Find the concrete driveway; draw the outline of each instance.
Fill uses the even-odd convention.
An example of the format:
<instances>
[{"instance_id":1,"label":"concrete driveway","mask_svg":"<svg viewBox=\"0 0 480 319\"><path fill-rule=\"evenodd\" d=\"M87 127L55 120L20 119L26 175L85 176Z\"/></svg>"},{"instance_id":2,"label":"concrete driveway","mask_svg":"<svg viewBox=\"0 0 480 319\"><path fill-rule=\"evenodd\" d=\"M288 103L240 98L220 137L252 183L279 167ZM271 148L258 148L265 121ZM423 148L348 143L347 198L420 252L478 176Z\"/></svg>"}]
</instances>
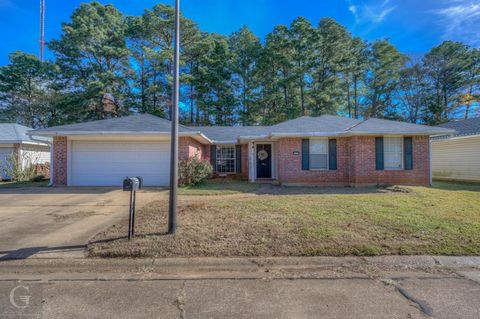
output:
<instances>
[{"instance_id":1,"label":"concrete driveway","mask_svg":"<svg viewBox=\"0 0 480 319\"><path fill-rule=\"evenodd\" d=\"M0 259L23 258L40 254L46 256L66 252L72 256L79 255L83 256L84 246L90 238L103 229L111 225L123 217L128 216L129 194L118 189L104 188L22 188L18 189L0 189L0 253ZM165 190L146 189L137 193L137 208L165 195Z\"/></svg>"}]
</instances>

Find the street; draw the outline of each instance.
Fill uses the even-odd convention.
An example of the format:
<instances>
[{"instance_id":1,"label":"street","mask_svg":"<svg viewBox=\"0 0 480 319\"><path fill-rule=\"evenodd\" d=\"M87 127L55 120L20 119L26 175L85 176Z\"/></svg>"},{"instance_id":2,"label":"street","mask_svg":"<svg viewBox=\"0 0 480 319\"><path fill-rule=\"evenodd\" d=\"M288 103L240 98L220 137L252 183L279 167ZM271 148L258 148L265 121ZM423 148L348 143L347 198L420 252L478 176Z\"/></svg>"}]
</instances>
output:
<instances>
[{"instance_id":1,"label":"street","mask_svg":"<svg viewBox=\"0 0 480 319\"><path fill-rule=\"evenodd\" d=\"M307 258L228 258L224 259L204 258L182 259L33 259L4 261L0 266L0 284L2 313L5 318L25 316L43 318L480 318L480 273L478 258L432 257L416 257L340 258L323 257Z\"/></svg>"}]
</instances>

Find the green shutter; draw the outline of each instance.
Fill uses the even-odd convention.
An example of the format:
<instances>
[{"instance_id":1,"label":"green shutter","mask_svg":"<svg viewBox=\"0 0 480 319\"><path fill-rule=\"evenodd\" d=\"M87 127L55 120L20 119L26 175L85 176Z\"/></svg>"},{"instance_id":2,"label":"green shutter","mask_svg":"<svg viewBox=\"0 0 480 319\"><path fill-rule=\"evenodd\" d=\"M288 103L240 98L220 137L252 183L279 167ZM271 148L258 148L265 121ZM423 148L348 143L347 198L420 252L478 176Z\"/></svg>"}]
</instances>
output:
<instances>
[{"instance_id":1,"label":"green shutter","mask_svg":"<svg viewBox=\"0 0 480 319\"><path fill-rule=\"evenodd\" d=\"M375 142L375 151L376 157L375 161L376 163L376 170L384 170L384 144L383 137L376 137Z\"/></svg>"},{"instance_id":2,"label":"green shutter","mask_svg":"<svg viewBox=\"0 0 480 319\"><path fill-rule=\"evenodd\" d=\"M216 145L211 145L210 150L210 161L213 168L214 172L216 172Z\"/></svg>"},{"instance_id":3,"label":"green shutter","mask_svg":"<svg viewBox=\"0 0 480 319\"><path fill-rule=\"evenodd\" d=\"M302 139L302 170L309 170L309 139Z\"/></svg>"},{"instance_id":4,"label":"green shutter","mask_svg":"<svg viewBox=\"0 0 480 319\"><path fill-rule=\"evenodd\" d=\"M412 137L404 137L404 164L405 170L412 170L413 168L413 141Z\"/></svg>"},{"instance_id":5,"label":"green shutter","mask_svg":"<svg viewBox=\"0 0 480 319\"><path fill-rule=\"evenodd\" d=\"M337 140L335 139L329 139L329 170L337 170Z\"/></svg>"},{"instance_id":6,"label":"green shutter","mask_svg":"<svg viewBox=\"0 0 480 319\"><path fill-rule=\"evenodd\" d=\"M242 157L241 153L242 149L242 145L236 145L236 149L235 153L236 159L236 173L238 174L242 172Z\"/></svg>"}]
</instances>

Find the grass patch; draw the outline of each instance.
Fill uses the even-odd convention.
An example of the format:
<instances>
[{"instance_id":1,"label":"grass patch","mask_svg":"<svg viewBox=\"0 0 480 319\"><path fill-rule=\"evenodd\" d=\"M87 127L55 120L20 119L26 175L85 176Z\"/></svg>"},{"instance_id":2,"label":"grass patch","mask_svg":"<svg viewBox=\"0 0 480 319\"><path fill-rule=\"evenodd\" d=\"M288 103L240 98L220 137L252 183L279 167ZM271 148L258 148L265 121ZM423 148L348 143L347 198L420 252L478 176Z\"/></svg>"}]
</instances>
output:
<instances>
[{"instance_id":1,"label":"grass patch","mask_svg":"<svg viewBox=\"0 0 480 319\"><path fill-rule=\"evenodd\" d=\"M227 195L234 194L255 192L259 189L261 185L249 183L245 181L230 179L214 179L205 182L201 184L193 186L188 186L179 188L179 195Z\"/></svg>"},{"instance_id":2,"label":"grass patch","mask_svg":"<svg viewBox=\"0 0 480 319\"><path fill-rule=\"evenodd\" d=\"M0 182L0 189L17 188L37 187L47 187L49 182L48 180L44 180L46 181L34 182L18 182L10 181Z\"/></svg>"},{"instance_id":3,"label":"grass patch","mask_svg":"<svg viewBox=\"0 0 480 319\"><path fill-rule=\"evenodd\" d=\"M179 229L175 236L165 234L167 222L167 201L153 202L138 212L136 224L137 238L129 242L125 238L128 219L96 236L89 245L89 256L112 257L249 256L387 255L391 254L480 255L480 191L475 188L464 189L453 185L435 185L435 187L407 187L408 192L400 192L396 189L356 188L290 188L272 187L272 191L240 198L236 197L190 199L186 196L180 196Z\"/></svg>"}]
</instances>

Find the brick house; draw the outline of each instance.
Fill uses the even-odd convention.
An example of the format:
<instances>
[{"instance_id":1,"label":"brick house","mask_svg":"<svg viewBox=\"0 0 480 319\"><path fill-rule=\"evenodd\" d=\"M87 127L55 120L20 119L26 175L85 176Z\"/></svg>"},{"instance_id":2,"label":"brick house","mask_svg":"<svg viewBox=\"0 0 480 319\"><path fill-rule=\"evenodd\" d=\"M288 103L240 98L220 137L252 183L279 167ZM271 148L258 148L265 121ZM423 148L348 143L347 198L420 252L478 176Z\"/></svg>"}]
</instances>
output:
<instances>
[{"instance_id":1,"label":"brick house","mask_svg":"<svg viewBox=\"0 0 480 319\"><path fill-rule=\"evenodd\" d=\"M431 180L430 161L430 136L452 134L454 130L378 119L359 120L326 115L318 117L302 117L271 126L231 127L193 127L179 126L179 159L195 156L210 161L218 175L234 175L247 179L251 182L270 181L286 185L303 185L307 184L333 186L388 184L429 185ZM169 181L170 139L170 121L153 116L142 114L31 131L33 135L53 137L53 184L60 186L118 186L125 176L142 176L147 186L167 186Z\"/></svg>"}]
</instances>

